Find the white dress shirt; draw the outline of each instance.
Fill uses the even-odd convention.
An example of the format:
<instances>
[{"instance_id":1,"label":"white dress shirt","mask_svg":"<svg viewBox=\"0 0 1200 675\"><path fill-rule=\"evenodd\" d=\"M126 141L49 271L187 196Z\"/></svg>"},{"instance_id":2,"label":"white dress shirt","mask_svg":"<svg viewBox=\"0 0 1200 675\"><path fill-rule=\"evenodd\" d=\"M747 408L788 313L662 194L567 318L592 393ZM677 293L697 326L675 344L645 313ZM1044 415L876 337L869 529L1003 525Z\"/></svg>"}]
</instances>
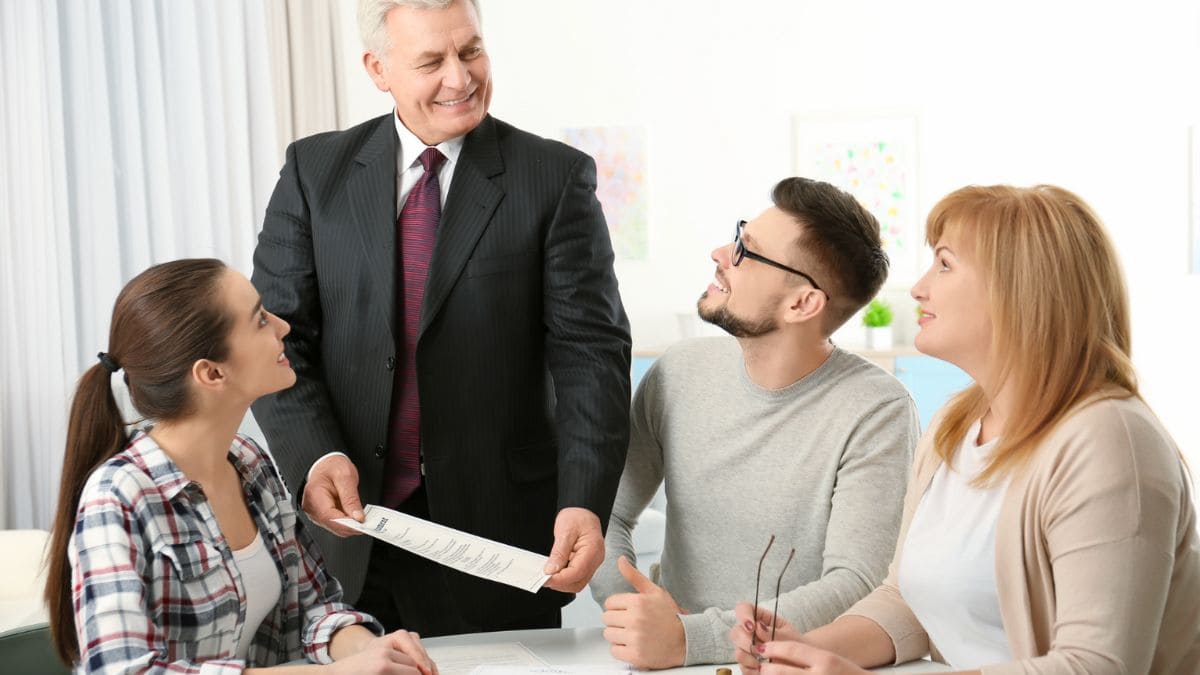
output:
<instances>
[{"instance_id":1,"label":"white dress shirt","mask_svg":"<svg viewBox=\"0 0 1200 675\"><path fill-rule=\"evenodd\" d=\"M397 155L397 198L396 213L398 217L409 192L424 172L418 158L427 146L401 122L398 114L393 114L399 141ZM441 194L441 206L444 207L458 159L466 136L460 136L440 143L435 146L446 158L439 168L438 177Z\"/></svg>"}]
</instances>

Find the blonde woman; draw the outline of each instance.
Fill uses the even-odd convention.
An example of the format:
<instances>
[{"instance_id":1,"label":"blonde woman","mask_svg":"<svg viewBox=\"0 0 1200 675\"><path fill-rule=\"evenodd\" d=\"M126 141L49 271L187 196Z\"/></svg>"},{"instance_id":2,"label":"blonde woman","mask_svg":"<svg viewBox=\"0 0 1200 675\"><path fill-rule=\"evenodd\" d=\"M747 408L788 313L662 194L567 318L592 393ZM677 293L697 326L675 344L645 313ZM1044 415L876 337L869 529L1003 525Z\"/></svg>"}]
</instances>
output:
<instances>
[{"instance_id":1,"label":"blonde woman","mask_svg":"<svg viewBox=\"0 0 1200 675\"><path fill-rule=\"evenodd\" d=\"M1113 246L1094 212L1076 195L1057 187L966 187L945 197L928 216L927 240L934 249L934 265L911 291L921 310L918 350L961 366L976 382L942 409L918 445L895 556L885 583L830 624L801 635L781 620L771 643L770 614L741 604L732 634L745 672L861 673L863 668L915 660L928 655L961 671L987 673L1200 673L1200 552L1189 477L1174 443L1140 396L1130 357L1130 324L1126 291Z\"/></svg>"}]
</instances>

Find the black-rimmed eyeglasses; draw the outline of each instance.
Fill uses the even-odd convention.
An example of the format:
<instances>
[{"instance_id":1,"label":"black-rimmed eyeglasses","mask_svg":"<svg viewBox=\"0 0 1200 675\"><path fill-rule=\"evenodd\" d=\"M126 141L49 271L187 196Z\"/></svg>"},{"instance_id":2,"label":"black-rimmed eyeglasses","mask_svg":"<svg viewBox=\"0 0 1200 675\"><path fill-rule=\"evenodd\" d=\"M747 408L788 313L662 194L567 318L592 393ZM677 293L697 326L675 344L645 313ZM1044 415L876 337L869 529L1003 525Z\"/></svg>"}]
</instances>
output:
<instances>
[{"instance_id":1,"label":"black-rimmed eyeglasses","mask_svg":"<svg viewBox=\"0 0 1200 675\"><path fill-rule=\"evenodd\" d=\"M759 592L763 564L775 540L775 535L772 534L758 564L755 595L753 610L754 614L755 629L751 633L752 654L757 658L762 658L754 648L756 643L758 616ZM771 642L775 637L775 632L778 621L778 605L782 579L787 568L794 557L796 549L792 548L785 563L780 571L776 584L774 606L772 614L771 635Z\"/></svg>"},{"instance_id":2,"label":"black-rimmed eyeglasses","mask_svg":"<svg viewBox=\"0 0 1200 675\"><path fill-rule=\"evenodd\" d=\"M828 295L815 281L812 277L804 272L763 256L747 249L742 239L742 232L748 221L738 220L736 227L734 241L734 249L730 265L737 267L746 257L774 267L800 276L816 289Z\"/></svg>"}]
</instances>

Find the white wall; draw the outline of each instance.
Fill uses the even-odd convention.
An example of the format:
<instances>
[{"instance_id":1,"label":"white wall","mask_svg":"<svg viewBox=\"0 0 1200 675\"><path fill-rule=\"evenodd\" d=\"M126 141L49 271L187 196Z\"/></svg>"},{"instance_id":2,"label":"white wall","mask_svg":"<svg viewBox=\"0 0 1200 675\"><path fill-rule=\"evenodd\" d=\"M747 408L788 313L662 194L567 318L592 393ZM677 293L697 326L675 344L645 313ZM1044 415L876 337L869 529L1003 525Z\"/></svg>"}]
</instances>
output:
<instances>
[{"instance_id":1,"label":"white wall","mask_svg":"<svg viewBox=\"0 0 1200 675\"><path fill-rule=\"evenodd\" d=\"M567 126L625 124L646 126L649 144L651 260L617 265L623 297L634 327L635 348L654 349L678 338L677 312L689 312L711 276L710 249L728 240L732 223L769 205L769 188L792 172L792 115L905 111L920 118L919 204L922 216L942 195L967 183L1061 184L1088 199L1109 225L1126 267L1134 312L1135 358L1147 397L1200 474L1200 431L1192 421L1200 399L1192 390L1200 373L1195 335L1200 335L1200 276L1187 275L1188 182L1187 127L1200 121L1200 3L1153 0L1139 4L1021 0L1002 3L776 0L709 0L482 0L485 30L497 85L492 113L528 130L555 138ZM359 65L353 0L343 0L349 89L347 117L352 124L390 110L389 97L374 90ZM898 333L911 336L912 324L901 320ZM899 284L888 293L902 300L907 290Z\"/></svg>"}]
</instances>

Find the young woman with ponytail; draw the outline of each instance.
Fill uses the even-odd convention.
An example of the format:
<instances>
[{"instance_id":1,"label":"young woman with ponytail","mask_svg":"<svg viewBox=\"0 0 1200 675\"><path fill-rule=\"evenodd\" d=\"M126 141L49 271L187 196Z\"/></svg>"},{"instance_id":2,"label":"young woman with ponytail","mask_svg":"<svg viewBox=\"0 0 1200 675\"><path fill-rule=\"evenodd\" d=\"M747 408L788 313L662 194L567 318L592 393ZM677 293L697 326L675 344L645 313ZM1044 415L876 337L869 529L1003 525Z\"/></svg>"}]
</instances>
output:
<instances>
[{"instance_id":1,"label":"young woman with ponytail","mask_svg":"<svg viewBox=\"0 0 1200 675\"><path fill-rule=\"evenodd\" d=\"M175 261L154 266L131 280L118 296L113 310L108 347L80 380L71 409L59 503L51 539L46 597L58 654L81 673L252 672L271 665L270 672L391 673L437 675L416 634L400 631L384 636L377 621L341 602L341 586L328 572L300 520L268 455L236 430L254 398L289 387L296 380L281 342L290 326L263 308L257 292L243 275L212 259ZM114 374L122 375L137 411L150 426L129 435L109 382ZM314 665L287 665L305 659Z\"/></svg>"}]
</instances>

